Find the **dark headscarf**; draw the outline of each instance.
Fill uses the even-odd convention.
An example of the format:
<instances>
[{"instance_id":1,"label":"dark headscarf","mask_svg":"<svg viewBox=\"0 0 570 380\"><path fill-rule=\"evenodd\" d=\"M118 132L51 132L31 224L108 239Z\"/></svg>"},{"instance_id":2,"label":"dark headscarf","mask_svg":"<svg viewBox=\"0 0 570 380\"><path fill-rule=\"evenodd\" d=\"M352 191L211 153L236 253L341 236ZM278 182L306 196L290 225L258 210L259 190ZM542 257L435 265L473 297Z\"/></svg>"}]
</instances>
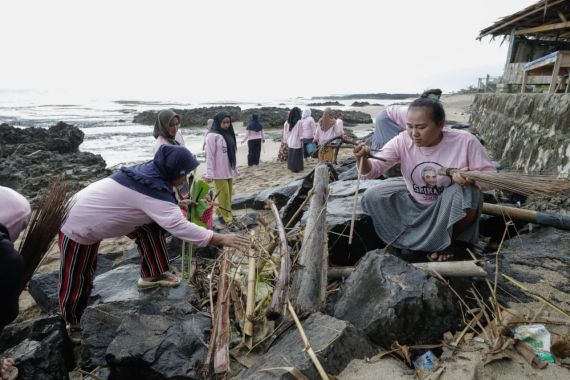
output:
<instances>
[{"instance_id":1,"label":"dark headscarf","mask_svg":"<svg viewBox=\"0 0 570 380\"><path fill-rule=\"evenodd\" d=\"M236 154L237 146L235 134L233 126L231 122L231 118L229 113L225 112L219 112L215 117L211 128L210 129L210 133L216 133L221 135L224 139L226 143L228 151L227 151L230 164L231 168L236 168ZM230 127L226 130L222 129L221 126L223 119L227 117L230 119Z\"/></svg>"},{"instance_id":2,"label":"dark headscarf","mask_svg":"<svg viewBox=\"0 0 570 380\"><path fill-rule=\"evenodd\" d=\"M172 188L172 182L180 177L184 177L197 167L199 163L190 151L185 147L165 144L160 146L155 155L153 160L146 163L127 167L123 167L117 172L110 177L122 185L138 192L156 199L177 203Z\"/></svg>"},{"instance_id":3,"label":"dark headscarf","mask_svg":"<svg viewBox=\"0 0 570 380\"><path fill-rule=\"evenodd\" d=\"M258 119L259 119L258 115L255 113L253 113L251 122L249 123L246 129L249 130L255 131L256 132L260 132L263 128L262 124L260 123Z\"/></svg>"},{"instance_id":4,"label":"dark headscarf","mask_svg":"<svg viewBox=\"0 0 570 380\"><path fill-rule=\"evenodd\" d=\"M170 123L173 118L177 117L180 124L180 116L173 111L169 109L158 112L157 119L154 126L153 135L155 139L161 136L167 139L171 144L175 145L179 145L179 144L174 137L170 136L169 131L168 131Z\"/></svg>"},{"instance_id":5,"label":"dark headscarf","mask_svg":"<svg viewBox=\"0 0 570 380\"><path fill-rule=\"evenodd\" d=\"M301 111L299 107L294 107L290 112L287 121L289 125L289 130L291 131L299 120L301 120L302 116L302 115Z\"/></svg>"}]
</instances>

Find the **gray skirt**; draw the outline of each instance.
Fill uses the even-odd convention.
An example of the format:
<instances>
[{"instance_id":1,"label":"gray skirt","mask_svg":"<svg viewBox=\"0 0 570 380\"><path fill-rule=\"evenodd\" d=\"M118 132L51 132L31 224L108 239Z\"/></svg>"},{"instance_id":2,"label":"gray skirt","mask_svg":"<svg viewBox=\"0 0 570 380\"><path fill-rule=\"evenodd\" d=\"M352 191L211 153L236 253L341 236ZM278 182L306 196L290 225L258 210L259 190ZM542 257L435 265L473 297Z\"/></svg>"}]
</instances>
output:
<instances>
[{"instance_id":1,"label":"gray skirt","mask_svg":"<svg viewBox=\"0 0 570 380\"><path fill-rule=\"evenodd\" d=\"M424 205L419 203L411 196L402 177L385 179L381 185L368 189L364 194L362 200L362 207L365 213L371 216L376 233L387 244L391 242L396 248L430 252L444 250L450 246L453 229L453 225L465 217L467 209L478 209L477 218L458 236L457 240L472 244L477 242L479 237L479 226L478 222L483 201L482 195L479 189L475 187L464 187L454 184L444 190L432 205Z\"/></svg>"},{"instance_id":2,"label":"gray skirt","mask_svg":"<svg viewBox=\"0 0 570 380\"><path fill-rule=\"evenodd\" d=\"M303 171L304 167L303 148L294 149L289 147L288 152L288 169L292 171L293 172L298 172Z\"/></svg>"}]
</instances>

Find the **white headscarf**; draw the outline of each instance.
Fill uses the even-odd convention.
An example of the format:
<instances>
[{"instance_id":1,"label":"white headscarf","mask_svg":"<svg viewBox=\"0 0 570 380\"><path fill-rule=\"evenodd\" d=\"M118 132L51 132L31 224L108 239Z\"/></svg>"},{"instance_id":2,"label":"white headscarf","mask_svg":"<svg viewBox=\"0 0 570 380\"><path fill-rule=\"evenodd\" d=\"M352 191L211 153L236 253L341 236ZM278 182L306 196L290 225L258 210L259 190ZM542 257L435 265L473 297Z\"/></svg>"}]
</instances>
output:
<instances>
[{"instance_id":1,"label":"white headscarf","mask_svg":"<svg viewBox=\"0 0 570 380\"><path fill-rule=\"evenodd\" d=\"M0 186L0 224L4 225L7 229L12 242L16 241L22 230L26 228L29 222L31 215L31 208L29 202L19 193L7 187Z\"/></svg>"},{"instance_id":2,"label":"white headscarf","mask_svg":"<svg viewBox=\"0 0 570 380\"><path fill-rule=\"evenodd\" d=\"M308 108L304 108L302 114L302 119L304 119L311 116L311 109L307 107Z\"/></svg>"}]
</instances>

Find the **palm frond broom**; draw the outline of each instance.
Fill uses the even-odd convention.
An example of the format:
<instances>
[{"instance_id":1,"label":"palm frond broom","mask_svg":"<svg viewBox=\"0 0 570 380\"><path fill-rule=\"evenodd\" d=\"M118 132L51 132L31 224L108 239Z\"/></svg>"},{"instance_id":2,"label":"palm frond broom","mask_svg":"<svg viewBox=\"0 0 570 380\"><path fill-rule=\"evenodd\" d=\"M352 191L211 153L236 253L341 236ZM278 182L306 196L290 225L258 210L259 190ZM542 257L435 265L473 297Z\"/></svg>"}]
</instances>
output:
<instances>
[{"instance_id":1,"label":"palm frond broom","mask_svg":"<svg viewBox=\"0 0 570 380\"><path fill-rule=\"evenodd\" d=\"M54 242L54 238L57 234L63 222L67 216L70 206L68 191L68 186L63 180L54 180L40 199L38 206L33 213L31 220L20 245L19 250L24 260L24 272L21 284L22 291L31 278Z\"/></svg>"},{"instance_id":2,"label":"palm frond broom","mask_svg":"<svg viewBox=\"0 0 570 380\"><path fill-rule=\"evenodd\" d=\"M494 188L504 190L523 195L552 195L570 190L570 179L553 175L528 173L513 171L487 172L481 171L473 171L450 168L440 168L437 174L451 176L455 173L459 173L465 178L490 185Z\"/></svg>"}]
</instances>

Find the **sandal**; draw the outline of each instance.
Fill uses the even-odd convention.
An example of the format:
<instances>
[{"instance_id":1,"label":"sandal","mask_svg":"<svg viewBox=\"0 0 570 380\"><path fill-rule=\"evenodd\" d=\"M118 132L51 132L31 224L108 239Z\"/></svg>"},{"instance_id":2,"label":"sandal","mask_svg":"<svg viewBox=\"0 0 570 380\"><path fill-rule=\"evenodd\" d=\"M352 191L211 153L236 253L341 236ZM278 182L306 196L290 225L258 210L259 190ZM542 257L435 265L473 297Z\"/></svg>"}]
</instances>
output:
<instances>
[{"instance_id":1,"label":"sandal","mask_svg":"<svg viewBox=\"0 0 570 380\"><path fill-rule=\"evenodd\" d=\"M157 287L175 287L180 284L180 280L177 276L169 272L165 272L155 277L139 278L137 285L139 289L149 289Z\"/></svg>"},{"instance_id":2,"label":"sandal","mask_svg":"<svg viewBox=\"0 0 570 380\"><path fill-rule=\"evenodd\" d=\"M82 331L79 323L72 323L66 325L66 328L68 336L72 343L76 345L81 344L81 331Z\"/></svg>"},{"instance_id":3,"label":"sandal","mask_svg":"<svg viewBox=\"0 0 570 380\"><path fill-rule=\"evenodd\" d=\"M438 251L430 253L427 255L427 259L432 262L442 262L449 261L454 256L453 252L441 251Z\"/></svg>"}]
</instances>

